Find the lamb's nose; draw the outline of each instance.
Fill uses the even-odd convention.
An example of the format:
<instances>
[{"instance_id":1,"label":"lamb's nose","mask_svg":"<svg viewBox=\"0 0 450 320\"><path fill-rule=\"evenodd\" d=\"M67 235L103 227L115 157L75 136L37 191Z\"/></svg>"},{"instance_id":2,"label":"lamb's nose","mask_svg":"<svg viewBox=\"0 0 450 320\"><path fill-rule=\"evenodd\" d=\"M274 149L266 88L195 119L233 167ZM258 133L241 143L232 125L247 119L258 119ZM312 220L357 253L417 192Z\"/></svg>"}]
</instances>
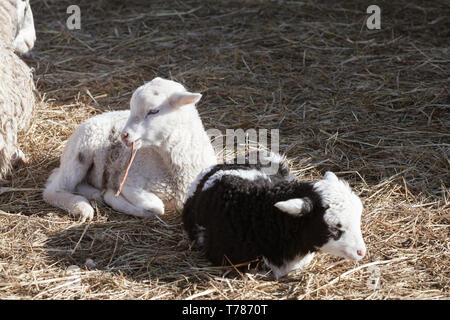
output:
<instances>
[{"instance_id":1,"label":"lamb's nose","mask_svg":"<svg viewBox=\"0 0 450 320\"><path fill-rule=\"evenodd\" d=\"M122 133L121 136L122 141L126 142L126 138L127 139L129 135L126 131L125 133Z\"/></svg>"},{"instance_id":2,"label":"lamb's nose","mask_svg":"<svg viewBox=\"0 0 450 320\"><path fill-rule=\"evenodd\" d=\"M357 250L357 255L360 256L364 256L364 252L361 250Z\"/></svg>"}]
</instances>

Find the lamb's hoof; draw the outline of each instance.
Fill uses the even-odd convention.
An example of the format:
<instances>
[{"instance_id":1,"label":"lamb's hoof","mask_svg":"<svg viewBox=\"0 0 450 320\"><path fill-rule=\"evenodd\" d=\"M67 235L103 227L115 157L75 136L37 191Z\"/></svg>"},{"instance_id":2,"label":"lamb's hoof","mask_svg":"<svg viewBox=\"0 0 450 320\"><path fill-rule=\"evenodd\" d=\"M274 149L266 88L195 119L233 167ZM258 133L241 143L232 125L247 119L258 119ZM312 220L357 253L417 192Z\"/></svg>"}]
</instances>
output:
<instances>
[{"instance_id":1,"label":"lamb's hoof","mask_svg":"<svg viewBox=\"0 0 450 320\"><path fill-rule=\"evenodd\" d=\"M93 207L97 204L104 205L105 203L103 199L102 193L100 191L98 192L92 193L88 198L89 201Z\"/></svg>"},{"instance_id":2,"label":"lamb's hoof","mask_svg":"<svg viewBox=\"0 0 450 320\"><path fill-rule=\"evenodd\" d=\"M98 201L94 199L88 199L88 200L90 204L93 208L97 207L99 205L104 205L104 202L102 201Z\"/></svg>"},{"instance_id":3,"label":"lamb's hoof","mask_svg":"<svg viewBox=\"0 0 450 320\"><path fill-rule=\"evenodd\" d=\"M17 149L13 154L11 158L11 162L13 166L14 167L16 168L20 166L25 166L29 164L29 162L27 158L23 152L19 149Z\"/></svg>"},{"instance_id":4,"label":"lamb's hoof","mask_svg":"<svg viewBox=\"0 0 450 320\"><path fill-rule=\"evenodd\" d=\"M142 210L143 212L142 216L146 217L159 216L164 215L164 205L161 200L161 203L159 204L154 205L154 207L150 209L144 209Z\"/></svg>"},{"instance_id":5,"label":"lamb's hoof","mask_svg":"<svg viewBox=\"0 0 450 320\"><path fill-rule=\"evenodd\" d=\"M82 222L89 221L93 219L94 215L94 210L89 204L85 203L78 203L72 211L71 209L71 214L77 218Z\"/></svg>"}]
</instances>

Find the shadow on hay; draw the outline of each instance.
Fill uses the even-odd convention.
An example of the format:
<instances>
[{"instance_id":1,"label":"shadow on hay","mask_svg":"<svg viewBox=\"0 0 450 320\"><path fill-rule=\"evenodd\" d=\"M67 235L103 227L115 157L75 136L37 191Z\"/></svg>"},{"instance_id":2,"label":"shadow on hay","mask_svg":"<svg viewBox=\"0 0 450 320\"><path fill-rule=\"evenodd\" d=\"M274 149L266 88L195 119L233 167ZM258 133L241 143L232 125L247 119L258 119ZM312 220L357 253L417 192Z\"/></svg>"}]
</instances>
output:
<instances>
[{"instance_id":1,"label":"shadow on hay","mask_svg":"<svg viewBox=\"0 0 450 320\"><path fill-rule=\"evenodd\" d=\"M201 252L194 250L190 250L190 243L182 232L181 218L179 214L173 214L163 217L163 222L153 218L143 219L110 212L105 216L96 217L91 223L76 224L48 235L45 250L52 263L66 270L70 266L75 265L84 270L95 270L116 275L124 276L134 281L155 280L162 282L172 282L176 280L189 278L191 282L202 278L201 267L209 267L208 262L202 258ZM219 268L218 274L224 273Z\"/></svg>"}]
</instances>

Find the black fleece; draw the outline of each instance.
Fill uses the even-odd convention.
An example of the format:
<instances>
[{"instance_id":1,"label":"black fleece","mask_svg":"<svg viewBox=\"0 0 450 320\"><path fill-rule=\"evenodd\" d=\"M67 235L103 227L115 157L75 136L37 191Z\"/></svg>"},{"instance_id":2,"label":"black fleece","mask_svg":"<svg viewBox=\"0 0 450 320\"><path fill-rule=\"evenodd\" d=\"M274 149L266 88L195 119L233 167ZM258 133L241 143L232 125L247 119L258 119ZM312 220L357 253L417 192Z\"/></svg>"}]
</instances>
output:
<instances>
[{"instance_id":1,"label":"black fleece","mask_svg":"<svg viewBox=\"0 0 450 320\"><path fill-rule=\"evenodd\" d=\"M197 239L198 232L204 232L204 240L203 244L207 257L216 265L228 264L228 260L235 264L244 263L263 256L272 264L279 266L297 256L316 251L333 236L323 218L325 211L319 194L313 190L313 184L287 179L288 171L281 170L269 180L261 178L252 181L233 175L224 175L205 191L201 191L205 182L218 170L254 169L256 165L234 165L220 164L211 170L200 182L195 193L186 201L183 212L183 219L184 227L192 240ZM294 198L306 198L310 205L299 215L295 216L282 211L275 207L275 203Z\"/></svg>"}]
</instances>

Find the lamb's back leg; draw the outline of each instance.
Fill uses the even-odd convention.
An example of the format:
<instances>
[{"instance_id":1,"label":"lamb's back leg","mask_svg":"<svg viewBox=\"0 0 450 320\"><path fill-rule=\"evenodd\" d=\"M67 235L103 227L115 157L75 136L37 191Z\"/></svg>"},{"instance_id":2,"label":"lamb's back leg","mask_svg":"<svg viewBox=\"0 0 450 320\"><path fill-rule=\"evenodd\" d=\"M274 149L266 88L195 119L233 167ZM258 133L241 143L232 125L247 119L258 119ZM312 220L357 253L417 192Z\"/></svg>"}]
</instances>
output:
<instances>
[{"instance_id":1,"label":"lamb's back leg","mask_svg":"<svg viewBox=\"0 0 450 320\"><path fill-rule=\"evenodd\" d=\"M94 214L94 210L87 199L85 197L75 194L78 183L79 184L84 180L92 164L85 153L82 158L77 149L75 149L67 148L63 153L60 167L54 170L48 179L46 186L43 193L43 197L46 202L52 205L60 208L64 210L83 221L92 219Z\"/></svg>"},{"instance_id":2,"label":"lamb's back leg","mask_svg":"<svg viewBox=\"0 0 450 320\"><path fill-rule=\"evenodd\" d=\"M102 195L101 190L98 189L87 183L81 182L83 183L78 184L75 191L89 200L91 201L95 201L101 203L103 202L103 198Z\"/></svg>"}]
</instances>

